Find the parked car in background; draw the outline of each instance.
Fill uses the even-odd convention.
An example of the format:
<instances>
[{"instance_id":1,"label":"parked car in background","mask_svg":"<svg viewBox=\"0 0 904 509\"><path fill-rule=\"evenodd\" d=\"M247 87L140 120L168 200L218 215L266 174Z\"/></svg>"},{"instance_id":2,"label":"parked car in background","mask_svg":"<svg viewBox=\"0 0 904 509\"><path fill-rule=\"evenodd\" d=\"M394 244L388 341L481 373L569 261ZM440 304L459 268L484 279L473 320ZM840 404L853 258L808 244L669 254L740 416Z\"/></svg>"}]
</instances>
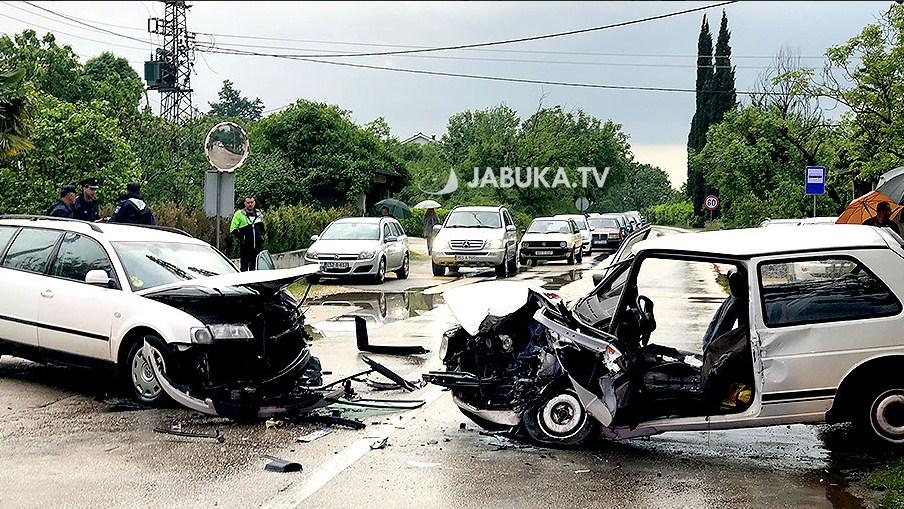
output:
<instances>
[{"instance_id":1,"label":"parked car in background","mask_svg":"<svg viewBox=\"0 0 904 509\"><path fill-rule=\"evenodd\" d=\"M582 240L582 245L583 253L588 255L592 253L592 246L589 227L587 223L587 217L582 214L560 214L553 217L560 218L565 218L572 219L578 226Z\"/></svg>"},{"instance_id":2,"label":"parked car in background","mask_svg":"<svg viewBox=\"0 0 904 509\"><path fill-rule=\"evenodd\" d=\"M493 267L499 277L517 273L518 268L517 237L514 222L508 210L504 207L455 207L447 216L443 224L436 226L432 254L432 268L434 276L443 276L447 267L454 271L461 267Z\"/></svg>"},{"instance_id":3,"label":"parked car in background","mask_svg":"<svg viewBox=\"0 0 904 509\"><path fill-rule=\"evenodd\" d=\"M322 276L329 277L363 276L370 277L375 283L383 283L387 272L394 272L400 280L408 277L410 265L410 250L407 236L398 221L389 217L348 217L332 221L321 234L310 237L314 242L308 249L305 255L306 263L320 263ZM316 276L312 276L308 280L317 280Z\"/></svg>"},{"instance_id":4,"label":"parked car in background","mask_svg":"<svg viewBox=\"0 0 904 509\"><path fill-rule=\"evenodd\" d=\"M622 237L624 238L634 231L633 230L630 223L623 213L606 213L605 214L601 214L597 217L606 218L614 218L618 222L619 226L622 230Z\"/></svg>"},{"instance_id":5,"label":"parked car in background","mask_svg":"<svg viewBox=\"0 0 904 509\"><path fill-rule=\"evenodd\" d=\"M557 216L535 218L524 232L519 249L521 263L526 264L540 260L566 260L568 264L580 263L582 259L583 247L583 237L577 224L573 219Z\"/></svg>"},{"instance_id":6,"label":"parked car in background","mask_svg":"<svg viewBox=\"0 0 904 509\"><path fill-rule=\"evenodd\" d=\"M256 415L263 408L278 414L280 406L298 404L314 395L302 386L316 387L323 383L319 365L310 354L303 316L294 298L284 288L295 280L318 271L316 263L290 269L239 272L228 258L208 244L176 230L159 227L101 223L45 218L0 219L0 279L5 289L0 306L0 354L111 371L132 397L144 404L155 405L172 398L182 402L186 387L207 413L223 415Z\"/></svg>"},{"instance_id":7,"label":"parked car in background","mask_svg":"<svg viewBox=\"0 0 904 509\"><path fill-rule=\"evenodd\" d=\"M440 352L447 371L428 373L425 380L451 389L453 402L476 423L490 429L519 429L541 444L579 445L600 432L605 438L622 439L674 431L705 431L781 425L853 422L855 431L884 449L904 446L904 380L900 375L904 350L899 334L904 322L904 273L900 270L904 253L900 238L885 229L856 225L826 225L795 229L741 229L664 236L634 243L634 238L649 234L649 227L629 238L589 294L568 306L552 293L504 282L479 283L447 292L443 296L460 325L445 334ZM654 309L661 309L654 291L663 264L727 265L728 295L711 318L693 328L705 333L685 339L686 324L663 323L668 318L654 316ZM831 260L835 269L806 280L795 279L793 265ZM660 329L681 341L701 345L702 351L686 351L653 341ZM492 309L493 321L485 320Z\"/></svg>"},{"instance_id":8,"label":"parked car in background","mask_svg":"<svg viewBox=\"0 0 904 509\"><path fill-rule=\"evenodd\" d=\"M588 224L591 233L592 245L594 248L605 249L617 249L624 237L622 228L617 220L613 217L592 216L588 218Z\"/></svg>"},{"instance_id":9,"label":"parked car in background","mask_svg":"<svg viewBox=\"0 0 904 509\"><path fill-rule=\"evenodd\" d=\"M633 218L637 227L643 227L646 223L645 219L638 210L633 210L626 212L629 216Z\"/></svg>"}]
</instances>

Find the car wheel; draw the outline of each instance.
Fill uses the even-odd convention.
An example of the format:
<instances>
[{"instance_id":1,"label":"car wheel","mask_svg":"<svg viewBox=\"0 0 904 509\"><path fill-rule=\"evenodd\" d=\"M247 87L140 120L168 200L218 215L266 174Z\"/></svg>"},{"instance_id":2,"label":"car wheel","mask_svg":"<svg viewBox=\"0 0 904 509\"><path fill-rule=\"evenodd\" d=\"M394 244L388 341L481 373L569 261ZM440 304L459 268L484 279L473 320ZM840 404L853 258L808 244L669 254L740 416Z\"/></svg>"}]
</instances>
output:
<instances>
[{"instance_id":1,"label":"car wheel","mask_svg":"<svg viewBox=\"0 0 904 509\"><path fill-rule=\"evenodd\" d=\"M432 272L434 276L444 276L446 270L444 266L438 265L436 263L432 263Z\"/></svg>"},{"instance_id":2,"label":"car wheel","mask_svg":"<svg viewBox=\"0 0 904 509\"><path fill-rule=\"evenodd\" d=\"M885 384L869 393L861 409L858 421L858 428L867 433L870 439L877 445L899 447L904 446L904 384Z\"/></svg>"},{"instance_id":3,"label":"car wheel","mask_svg":"<svg viewBox=\"0 0 904 509\"><path fill-rule=\"evenodd\" d=\"M574 249L573 249L568 256L566 260L567 264L572 266L575 262L576 254Z\"/></svg>"},{"instance_id":4,"label":"car wheel","mask_svg":"<svg viewBox=\"0 0 904 509\"><path fill-rule=\"evenodd\" d=\"M549 392L540 398L539 402L529 407L522 416L522 425L524 430L531 439L541 445L565 447L574 447L586 443L591 437L595 426L592 418L586 411L574 391L570 390L557 389Z\"/></svg>"},{"instance_id":5,"label":"car wheel","mask_svg":"<svg viewBox=\"0 0 904 509\"><path fill-rule=\"evenodd\" d=\"M410 262L409 255L407 252L404 257L403 263L401 268L395 272L398 279L407 279L409 274L410 266Z\"/></svg>"},{"instance_id":6,"label":"car wheel","mask_svg":"<svg viewBox=\"0 0 904 509\"><path fill-rule=\"evenodd\" d=\"M377 284L381 284L385 281L386 271L386 261L385 257L381 257L379 263L377 273L373 277L374 282Z\"/></svg>"},{"instance_id":7,"label":"car wheel","mask_svg":"<svg viewBox=\"0 0 904 509\"><path fill-rule=\"evenodd\" d=\"M309 285L319 284L320 280L320 276L318 275L310 275L305 278Z\"/></svg>"},{"instance_id":8,"label":"car wheel","mask_svg":"<svg viewBox=\"0 0 904 509\"><path fill-rule=\"evenodd\" d=\"M143 354L143 348L145 341L150 343L154 358L160 367L162 372L166 373L166 359L164 355L163 341L159 337L152 335L144 335L132 345L127 354L123 368L123 373L129 394L140 403L151 406L158 406L170 400L157 379L151 366Z\"/></svg>"},{"instance_id":9,"label":"car wheel","mask_svg":"<svg viewBox=\"0 0 904 509\"><path fill-rule=\"evenodd\" d=\"M502 262L494 267L496 276L504 278L507 274L507 251L503 258Z\"/></svg>"},{"instance_id":10,"label":"car wheel","mask_svg":"<svg viewBox=\"0 0 904 509\"><path fill-rule=\"evenodd\" d=\"M517 275L519 268L518 258L514 255L507 263L507 271L509 275Z\"/></svg>"}]
</instances>

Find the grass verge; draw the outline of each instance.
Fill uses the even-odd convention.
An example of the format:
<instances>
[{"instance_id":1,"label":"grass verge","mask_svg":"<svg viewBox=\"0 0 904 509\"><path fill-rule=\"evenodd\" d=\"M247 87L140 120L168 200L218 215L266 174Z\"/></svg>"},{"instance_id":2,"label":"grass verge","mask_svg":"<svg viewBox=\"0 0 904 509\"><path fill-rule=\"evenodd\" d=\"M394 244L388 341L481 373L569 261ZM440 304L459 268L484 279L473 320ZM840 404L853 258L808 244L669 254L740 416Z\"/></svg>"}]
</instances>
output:
<instances>
[{"instance_id":1,"label":"grass verge","mask_svg":"<svg viewBox=\"0 0 904 509\"><path fill-rule=\"evenodd\" d=\"M904 509L904 459L899 459L882 469L876 471L867 476L865 480L865 485L872 489L885 492L879 502L880 509Z\"/></svg>"}]
</instances>

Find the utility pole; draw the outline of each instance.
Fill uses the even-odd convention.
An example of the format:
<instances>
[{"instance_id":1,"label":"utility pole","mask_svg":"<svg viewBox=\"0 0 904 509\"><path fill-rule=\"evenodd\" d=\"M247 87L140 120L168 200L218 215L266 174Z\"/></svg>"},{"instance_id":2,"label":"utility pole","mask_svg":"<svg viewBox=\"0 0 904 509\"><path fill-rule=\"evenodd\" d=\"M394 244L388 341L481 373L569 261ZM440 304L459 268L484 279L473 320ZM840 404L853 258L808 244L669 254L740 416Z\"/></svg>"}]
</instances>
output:
<instances>
[{"instance_id":1,"label":"utility pole","mask_svg":"<svg viewBox=\"0 0 904 509\"><path fill-rule=\"evenodd\" d=\"M180 166L183 141L180 130L193 116L191 79L194 63L194 49L196 34L187 30L187 11L190 7L185 0L164 0L165 14L163 19L157 18L148 18L148 32L163 37L162 47L156 48L151 60L145 62L145 79L150 90L155 90L160 93L161 103L160 115L166 122L170 130L170 160L174 169L178 170ZM175 189L180 189L182 183L176 183Z\"/></svg>"}]
</instances>

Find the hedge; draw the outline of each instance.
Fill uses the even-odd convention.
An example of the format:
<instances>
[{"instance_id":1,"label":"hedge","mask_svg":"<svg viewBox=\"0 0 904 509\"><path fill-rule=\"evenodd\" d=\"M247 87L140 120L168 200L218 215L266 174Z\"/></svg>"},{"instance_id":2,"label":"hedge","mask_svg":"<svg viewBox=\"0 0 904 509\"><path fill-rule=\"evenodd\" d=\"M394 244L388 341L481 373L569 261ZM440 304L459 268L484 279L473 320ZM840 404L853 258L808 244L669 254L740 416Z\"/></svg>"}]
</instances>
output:
<instances>
[{"instance_id":1,"label":"hedge","mask_svg":"<svg viewBox=\"0 0 904 509\"><path fill-rule=\"evenodd\" d=\"M655 205L650 207L645 210L645 215L648 222L652 224L686 227L691 226L694 221L694 213L693 204L689 201L681 201Z\"/></svg>"}]
</instances>

